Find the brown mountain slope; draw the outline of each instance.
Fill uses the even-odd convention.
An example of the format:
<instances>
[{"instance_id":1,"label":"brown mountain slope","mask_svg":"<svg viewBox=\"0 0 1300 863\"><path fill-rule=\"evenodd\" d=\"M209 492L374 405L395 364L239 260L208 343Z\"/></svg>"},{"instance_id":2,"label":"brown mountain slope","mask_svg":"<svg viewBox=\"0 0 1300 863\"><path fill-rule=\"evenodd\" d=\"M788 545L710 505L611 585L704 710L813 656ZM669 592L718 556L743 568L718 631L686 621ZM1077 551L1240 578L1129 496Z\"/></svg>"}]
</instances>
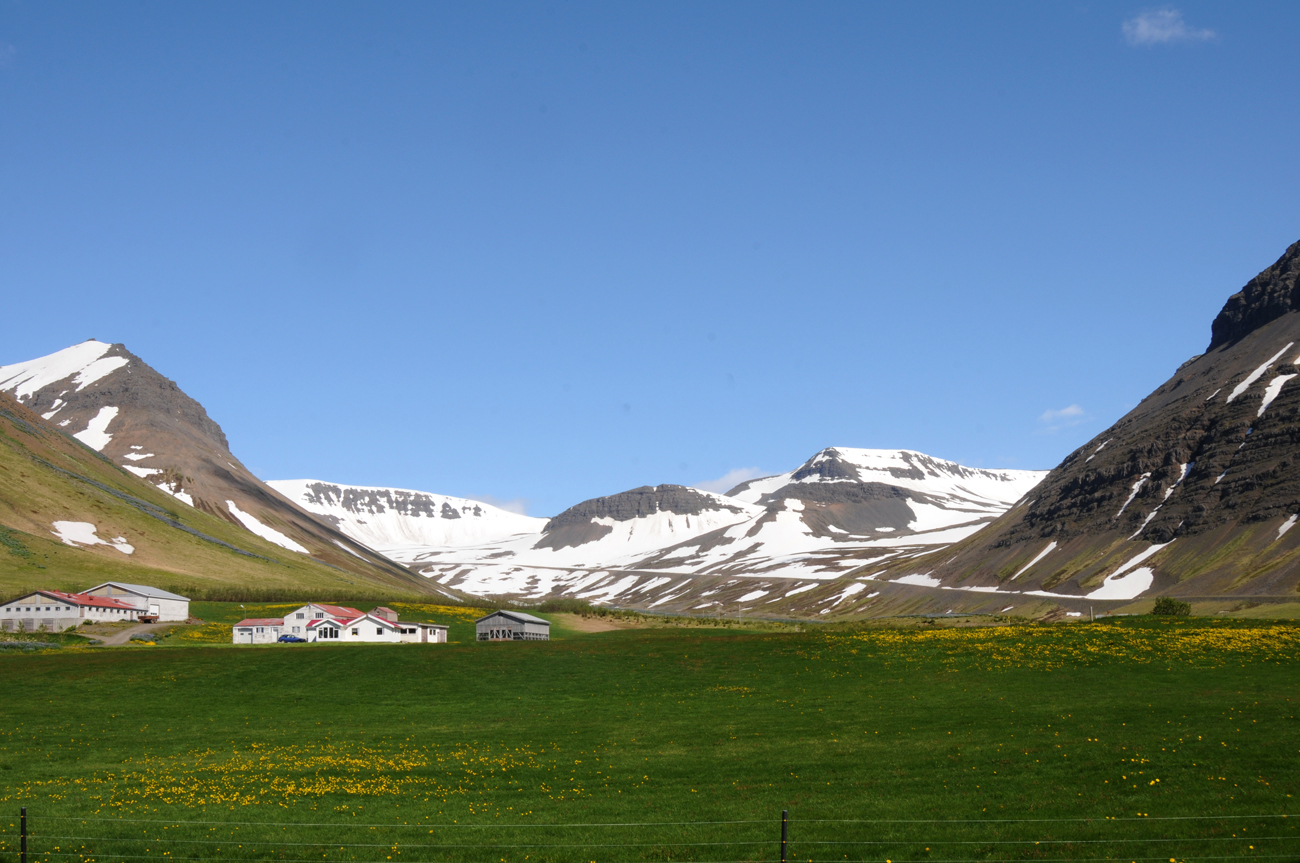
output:
<instances>
[{"instance_id":1,"label":"brown mountain slope","mask_svg":"<svg viewBox=\"0 0 1300 863\"><path fill-rule=\"evenodd\" d=\"M24 405L108 458L113 463L173 495L173 507L186 505L273 541L293 553L299 553L351 573L366 581L405 581L410 571L355 541L283 497L248 471L230 451L224 434L199 403L120 344L108 345L92 340L39 359L0 368L0 392L8 392Z\"/></svg>"},{"instance_id":2,"label":"brown mountain slope","mask_svg":"<svg viewBox=\"0 0 1300 863\"><path fill-rule=\"evenodd\" d=\"M428 591L424 580L399 568L392 573L376 567L365 577L271 544L227 520L186 505L151 484L127 472L5 395L0 393L0 592L11 594L34 588L81 589L108 580L171 586L210 588L235 586L336 592L341 595L368 593L411 595Z\"/></svg>"},{"instance_id":3,"label":"brown mountain slope","mask_svg":"<svg viewBox=\"0 0 1300 863\"><path fill-rule=\"evenodd\" d=\"M1240 595L1295 596L1300 578L1300 530L1290 530L1300 512L1300 384L1290 383L1300 372L1300 242L1230 299L1214 322L1208 351L1184 363L1171 378L1122 419L1067 458L1025 500L982 531L958 545L894 569L892 576L924 573L950 587L977 587L1119 598L1164 593L1187 596Z\"/></svg>"}]
</instances>

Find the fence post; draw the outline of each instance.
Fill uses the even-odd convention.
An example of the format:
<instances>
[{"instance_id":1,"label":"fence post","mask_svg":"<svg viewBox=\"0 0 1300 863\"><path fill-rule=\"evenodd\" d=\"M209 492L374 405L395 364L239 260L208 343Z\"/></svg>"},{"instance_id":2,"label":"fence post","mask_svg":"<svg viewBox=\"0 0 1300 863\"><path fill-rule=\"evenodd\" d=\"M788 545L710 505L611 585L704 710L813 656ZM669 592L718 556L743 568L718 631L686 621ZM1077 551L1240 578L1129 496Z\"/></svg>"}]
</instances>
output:
<instances>
[{"instance_id":1,"label":"fence post","mask_svg":"<svg viewBox=\"0 0 1300 863\"><path fill-rule=\"evenodd\" d=\"M781 820L780 863L787 863L788 820L788 810L783 810ZM24 859L23 863L27 863Z\"/></svg>"},{"instance_id":2,"label":"fence post","mask_svg":"<svg viewBox=\"0 0 1300 863\"><path fill-rule=\"evenodd\" d=\"M27 863L27 812L26 807L20 807L20 863Z\"/></svg>"}]
</instances>

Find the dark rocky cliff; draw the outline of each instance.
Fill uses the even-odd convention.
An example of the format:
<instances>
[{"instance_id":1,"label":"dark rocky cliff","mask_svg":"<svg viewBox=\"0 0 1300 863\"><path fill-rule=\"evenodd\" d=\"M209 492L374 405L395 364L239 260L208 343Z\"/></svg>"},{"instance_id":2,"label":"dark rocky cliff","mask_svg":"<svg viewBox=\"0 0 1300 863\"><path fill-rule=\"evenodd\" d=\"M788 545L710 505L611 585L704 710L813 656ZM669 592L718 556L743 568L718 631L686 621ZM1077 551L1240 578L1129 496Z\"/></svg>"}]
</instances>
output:
<instances>
[{"instance_id":1,"label":"dark rocky cliff","mask_svg":"<svg viewBox=\"0 0 1300 863\"><path fill-rule=\"evenodd\" d=\"M1156 576L1152 590L1197 595L1233 593L1295 593L1300 571L1300 532L1288 530L1300 508L1300 383L1289 383L1300 374L1300 246L1299 242L1229 299L1213 323L1210 349L1182 365L1171 378L1115 424L1069 456L1036 488L1030 499L934 562L933 573L949 585L991 585L1004 583L1051 543L1056 545L1017 582L1017 588L1040 588L1068 594L1085 594L1145 548L1173 543L1150 559Z\"/></svg>"}]
</instances>

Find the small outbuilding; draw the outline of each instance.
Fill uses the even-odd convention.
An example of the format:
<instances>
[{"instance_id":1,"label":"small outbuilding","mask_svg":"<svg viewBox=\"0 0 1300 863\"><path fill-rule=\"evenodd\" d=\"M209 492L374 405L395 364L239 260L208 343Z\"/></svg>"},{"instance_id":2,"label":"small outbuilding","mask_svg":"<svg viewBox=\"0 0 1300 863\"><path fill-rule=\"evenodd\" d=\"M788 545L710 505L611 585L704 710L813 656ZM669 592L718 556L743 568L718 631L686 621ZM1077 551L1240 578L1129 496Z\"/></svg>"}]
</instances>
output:
<instances>
[{"instance_id":1,"label":"small outbuilding","mask_svg":"<svg viewBox=\"0 0 1300 863\"><path fill-rule=\"evenodd\" d=\"M258 619L254 618L242 620L233 626L232 637L232 643L239 644L258 644L275 643L283 632L284 628L284 619Z\"/></svg>"},{"instance_id":2,"label":"small outbuilding","mask_svg":"<svg viewBox=\"0 0 1300 863\"><path fill-rule=\"evenodd\" d=\"M498 610L476 621L477 641L486 641L549 640L550 622L539 617L513 610Z\"/></svg>"}]
</instances>

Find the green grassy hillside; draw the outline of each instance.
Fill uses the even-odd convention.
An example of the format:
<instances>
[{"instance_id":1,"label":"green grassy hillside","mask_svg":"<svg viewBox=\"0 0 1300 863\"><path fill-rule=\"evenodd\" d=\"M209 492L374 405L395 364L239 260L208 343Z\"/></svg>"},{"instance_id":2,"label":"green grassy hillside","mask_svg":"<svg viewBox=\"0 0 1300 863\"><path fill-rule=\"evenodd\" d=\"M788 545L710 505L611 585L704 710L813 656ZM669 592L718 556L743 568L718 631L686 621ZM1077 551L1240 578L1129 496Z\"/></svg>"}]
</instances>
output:
<instances>
[{"instance_id":1,"label":"green grassy hillside","mask_svg":"<svg viewBox=\"0 0 1300 863\"><path fill-rule=\"evenodd\" d=\"M343 594L400 595L417 596L429 591L423 578L375 569L371 578L342 570L274 545L231 523L192 508L121 469L4 395L0 395L0 594L11 596L31 588L81 589L110 579L167 586L282 588L333 591ZM135 549L129 555L108 544L72 547L57 539L52 528L55 521L87 522L95 526L98 538L106 541L121 537Z\"/></svg>"},{"instance_id":2,"label":"green grassy hillside","mask_svg":"<svg viewBox=\"0 0 1300 863\"><path fill-rule=\"evenodd\" d=\"M75 648L0 657L0 808L29 807L35 859L428 860L488 863L545 861L774 860L780 810L791 811L791 859L879 861L1250 858L1287 859L1300 845L1295 816L1300 774L1297 692L1300 627L1285 622L1132 619L1109 623L949 630L839 629L783 634L629 630L526 643L460 645ZM16 819L0 820L0 853L13 853Z\"/></svg>"}]
</instances>

